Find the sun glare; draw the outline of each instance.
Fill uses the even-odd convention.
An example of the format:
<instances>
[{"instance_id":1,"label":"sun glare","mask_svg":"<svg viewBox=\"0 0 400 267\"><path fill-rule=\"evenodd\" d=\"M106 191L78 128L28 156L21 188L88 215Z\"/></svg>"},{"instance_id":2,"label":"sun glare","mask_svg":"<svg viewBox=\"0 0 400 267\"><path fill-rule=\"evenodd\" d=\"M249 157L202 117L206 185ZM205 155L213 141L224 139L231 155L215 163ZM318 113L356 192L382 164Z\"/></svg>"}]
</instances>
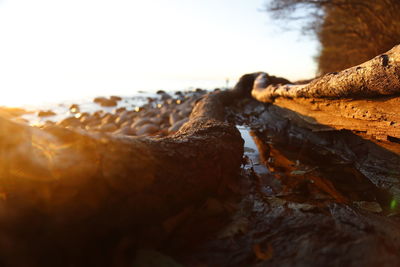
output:
<instances>
[{"instance_id":1,"label":"sun glare","mask_svg":"<svg viewBox=\"0 0 400 267\"><path fill-rule=\"evenodd\" d=\"M256 10L262 6L263 0L254 0L253 4L225 0L221 1L188 2L181 0L168 1L86 0L57 1L43 0L34 1L26 0L5 0L0 2L0 73L0 87L5 94L0 101L0 105L38 104L51 101L61 101L66 98L120 93L130 95L139 90L172 88L172 82L191 80L191 86L197 87L201 86L200 80L217 81L212 86L223 86L226 79L235 80L245 73L263 70L293 79L311 77L315 69L312 57L316 45L312 42L304 42L297 44L297 51L289 47L298 39L297 35L283 34L278 36L268 29L266 14Z\"/></svg>"}]
</instances>

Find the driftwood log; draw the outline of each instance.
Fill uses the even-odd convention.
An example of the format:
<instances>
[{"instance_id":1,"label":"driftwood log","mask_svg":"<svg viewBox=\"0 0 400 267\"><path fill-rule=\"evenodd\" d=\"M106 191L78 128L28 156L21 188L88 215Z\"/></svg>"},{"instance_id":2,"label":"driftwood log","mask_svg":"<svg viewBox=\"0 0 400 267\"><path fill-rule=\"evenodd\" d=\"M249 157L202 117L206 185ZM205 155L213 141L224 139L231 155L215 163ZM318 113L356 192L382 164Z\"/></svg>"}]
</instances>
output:
<instances>
[{"instance_id":1,"label":"driftwood log","mask_svg":"<svg viewBox=\"0 0 400 267\"><path fill-rule=\"evenodd\" d=\"M188 206L200 205L208 197L224 197L230 194L229 187L244 177L240 175L243 158L243 140L233 121L226 122L226 108L242 99L255 105L260 104L246 98L251 95L259 100L274 104L263 104L259 112L249 113L258 118L250 125L256 129L261 159L268 167L269 157L291 150L294 154L311 160L324 159L327 164L339 161L348 168L357 170L377 188L384 191L376 194L376 199L383 207L400 199L398 129L399 125L396 96L388 96L399 92L399 46L387 53L357 67L335 74L324 76L306 85L276 86L277 83L288 83L286 79L256 73L244 75L233 90L209 93L197 103L188 121L175 135L163 138L113 136L55 127L37 129L0 117L0 264L6 266L124 266L114 262L114 248L152 246L169 235L162 223L185 212ZM332 265L363 263L396 264L400 260L392 251L398 251L398 225L390 219L351 208L351 195L338 196L331 187L331 182L321 182L320 187L335 197L326 205L297 204L294 200L285 200L285 196L269 195L259 189L249 192L243 203L250 203L250 211L243 213L246 208L241 208L242 216L252 229L242 235L241 251L227 250L232 235L222 242L226 254L200 256L210 264L243 266L247 262L257 264L272 257L259 247L269 240L276 251L271 263L274 267L287 263L291 265L322 264L329 266L329 260L335 257ZM386 260L378 260L372 252L377 246ZM249 260L249 252L254 256L255 247L256 261ZM368 257L360 256L359 250L367 253ZM198 264L189 257L188 264ZM375 99L358 99L367 96ZM346 257L341 258L341 253L347 253ZM268 174L270 181L274 174Z\"/></svg>"},{"instance_id":2,"label":"driftwood log","mask_svg":"<svg viewBox=\"0 0 400 267\"><path fill-rule=\"evenodd\" d=\"M255 82L251 92L253 97L261 102L274 103L269 108L269 115L264 114L266 121L266 128L273 128L271 118L287 121L295 127L301 128L302 134L295 135L283 129L279 130L290 139L295 139L315 145L314 151L325 151L330 149L330 153L341 156L344 161L352 163L356 169L365 175L377 186L391 192L397 203L400 201L400 84L400 44L389 51L362 64L342 71L338 73L331 73L315 79L306 84L271 84L269 75L265 73L260 73Z\"/></svg>"},{"instance_id":3,"label":"driftwood log","mask_svg":"<svg viewBox=\"0 0 400 267\"><path fill-rule=\"evenodd\" d=\"M176 215L189 206L195 206L209 197L223 195L229 185L238 179L243 152L243 140L235 126L226 122L224 118L225 106L241 96L241 90L234 90L210 93L197 103L187 123L173 136L162 138L132 137L95 134L58 127L48 127L44 130L16 123L0 117L0 197L0 256L3 266L74 266L78 262L80 266L110 266L110 247L117 246L119 241L129 238L130 242L156 243L167 235L159 226L167 219ZM255 76L250 74L248 84L252 84Z\"/></svg>"}]
</instances>

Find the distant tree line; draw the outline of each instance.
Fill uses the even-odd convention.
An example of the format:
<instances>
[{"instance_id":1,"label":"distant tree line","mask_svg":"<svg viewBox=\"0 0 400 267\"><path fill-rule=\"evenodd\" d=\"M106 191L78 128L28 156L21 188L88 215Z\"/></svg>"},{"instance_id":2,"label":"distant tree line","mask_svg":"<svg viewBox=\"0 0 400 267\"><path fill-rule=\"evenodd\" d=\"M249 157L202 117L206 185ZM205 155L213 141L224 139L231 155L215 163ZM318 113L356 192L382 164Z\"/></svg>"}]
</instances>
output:
<instances>
[{"instance_id":1,"label":"distant tree line","mask_svg":"<svg viewBox=\"0 0 400 267\"><path fill-rule=\"evenodd\" d=\"M320 50L316 58L319 74L337 71L359 64L375 56L388 50L400 42L400 0L270 0L266 5L268 12L276 19L295 22L302 21L302 28L305 33L310 33L316 36L321 45Z\"/></svg>"}]
</instances>

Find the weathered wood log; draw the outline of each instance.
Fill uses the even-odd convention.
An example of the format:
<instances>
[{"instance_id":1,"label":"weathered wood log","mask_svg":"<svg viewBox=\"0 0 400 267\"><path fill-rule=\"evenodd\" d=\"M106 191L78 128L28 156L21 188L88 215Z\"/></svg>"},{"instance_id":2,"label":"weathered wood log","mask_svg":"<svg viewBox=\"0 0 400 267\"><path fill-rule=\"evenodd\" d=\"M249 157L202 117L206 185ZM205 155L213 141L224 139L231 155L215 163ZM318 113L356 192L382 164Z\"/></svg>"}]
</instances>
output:
<instances>
[{"instance_id":1,"label":"weathered wood log","mask_svg":"<svg viewBox=\"0 0 400 267\"><path fill-rule=\"evenodd\" d=\"M399 264L400 256L392 251L399 250L399 190L399 170L400 158L389 151L348 131L316 131L309 128L306 121L296 119L296 112L274 105L251 101L246 101L235 108L231 113L232 118L244 123L254 130L255 139L262 162L268 166L271 172L259 174L253 166L258 179L254 179L255 187L246 197L231 223L218 238L202 245L190 253L182 252L182 261L189 266L199 264L225 266L356 266L394 266ZM314 125L314 129L320 126Z\"/></svg>"},{"instance_id":2,"label":"weathered wood log","mask_svg":"<svg viewBox=\"0 0 400 267\"><path fill-rule=\"evenodd\" d=\"M400 45L397 45L389 51L374 58L364 63L336 73L330 73L317 78L306 84L296 85L283 84L277 85L271 82L268 74L261 74L255 82L252 94L258 100L264 102L269 102L276 98L280 97L299 98L297 97L318 98L362 98L389 95L400 94Z\"/></svg>"},{"instance_id":3,"label":"weathered wood log","mask_svg":"<svg viewBox=\"0 0 400 267\"><path fill-rule=\"evenodd\" d=\"M175 135L163 138L144 138L96 134L52 126L43 130L16 123L0 117L0 205L0 221L1 229L0 256L4 265L21 266L69 266L77 262L93 266L110 266L109 249L127 238L133 243L147 240L151 243L156 243L166 235L162 228L162 222L188 207L198 205L208 197L222 195L230 190L226 188L237 179L243 155L243 140L235 126L224 121L225 106L243 94L240 90L210 93L197 103L188 122ZM249 75L247 83L251 85L256 75Z\"/></svg>"},{"instance_id":4,"label":"weathered wood log","mask_svg":"<svg viewBox=\"0 0 400 267\"><path fill-rule=\"evenodd\" d=\"M283 140L282 144L292 143L313 145L300 145L311 148L318 154L318 150L340 156L344 161L349 162L369 179L378 187L389 191L398 203L400 199L400 107L400 48L400 44L386 53L376 57L362 64L337 73L331 73L315 79L306 84L283 84L275 85L271 83L270 75L263 73L258 76L251 91L252 96L259 101L273 104L263 116L266 130L274 132L280 125L284 128L278 130L275 134L279 134L279 139ZM274 121L281 121L274 125Z\"/></svg>"},{"instance_id":5,"label":"weathered wood log","mask_svg":"<svg viewBox=\"0 0 400 267\"><path fill-rule=\"evenodd\" d=\"M263 102L273 102L277 106L296 111L296 115L292 119L306 123L307 127L316 131L345 129L363 133L379 140L388 140L397 143L400 136L400 110L399 105L400 101L398 96L400 92L400 44L386 53L378 56L360 65L342 71L338 73L330 73L305 84L298 85L286 84L273 84L269 75L265 73L259 74L251 92L254 98ZM388 148L399 154L399 148L396 144Z\"/></svg>"}]
</instances>

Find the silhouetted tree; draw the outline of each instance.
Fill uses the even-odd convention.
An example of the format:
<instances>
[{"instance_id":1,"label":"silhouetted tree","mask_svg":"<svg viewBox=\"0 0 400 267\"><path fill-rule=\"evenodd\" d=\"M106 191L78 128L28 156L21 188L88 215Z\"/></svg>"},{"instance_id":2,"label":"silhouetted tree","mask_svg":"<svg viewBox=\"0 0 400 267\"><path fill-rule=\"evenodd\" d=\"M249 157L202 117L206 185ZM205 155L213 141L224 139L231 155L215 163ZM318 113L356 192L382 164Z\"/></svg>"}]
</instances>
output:
<instances>
[{"instance_id":1,"label":"silhouetted tree","mask_svg":"<svg viewBox=\"0 0 400 267\"><path fill-rule=\"evenodd\" d=\"M400 42L400 0L272 0L267 5L267 11L271 13L274 18L293 21L301 20L305 21L302 28L304 32L313 34L317 37L321 44L321 48L319 53L316 58L318 65L319 74L336 71L355 65L359 64L389 49Z\"/></svg>"}]
</instances>

